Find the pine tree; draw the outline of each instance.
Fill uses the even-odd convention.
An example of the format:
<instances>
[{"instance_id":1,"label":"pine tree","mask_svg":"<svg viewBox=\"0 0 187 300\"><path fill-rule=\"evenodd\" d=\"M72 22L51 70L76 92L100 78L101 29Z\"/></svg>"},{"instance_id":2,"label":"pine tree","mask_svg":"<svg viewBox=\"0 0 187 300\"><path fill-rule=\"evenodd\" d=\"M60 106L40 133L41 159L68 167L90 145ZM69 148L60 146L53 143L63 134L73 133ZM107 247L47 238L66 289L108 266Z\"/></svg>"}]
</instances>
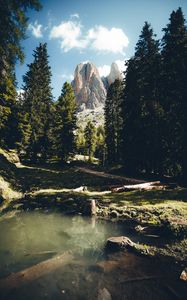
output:
<instances>
[{"instance_id":1,"label":"pine tree","mask_svg":"<svg viewBox=\"0 0 187 300\"><path fill-rule=\"evenodd\" d=\"M134 57L129 60L127 64L126 78L124 96L122 107L122 114L124 118L122 134L122 147L124 162L132 172L140 171L153 172L161 172L161 157L163 152L162 148L161 129L160 127L163 110L160 104L159 98L160 66L161 59L159 51L159 46L158 41L155 41L152 28L146 21L136 46Z\"/></svg>"},{"instance_id":2,"label":"pine tree","mask_svg":"<svg viewBox=\"0 0 187 300\"><path fill-rule=\"evenodd\" d=\"M77 128L75 137L76 141L76 149L78 153L84 155L85 151L85 144L84 129L82 126L79 126L79 128Z\"/></svg>"},{"instance_id":3,"label":"pine tree","mask_svg":"<svg viewBox=\"0 0 187 300\"><path fill-rule=\"evenodd\" d=\"M71 84L65 82L63 86L61 95L58 100L56 104L55 129L54 127L54 150L58 158L63 162L67 161L70 154L74 154L73 153L75 149L75 140L76 118L76 108L75 97Z\"/></svg>"},{"instance_id":4,"label":"pine tree","mask_svg":"<svg viewBox=\"0 0 187 300\"><path fill-rule=\"evenodd\" d=\"M14 71L15 67L15 64L17 60L23 61L23 57L24 57L20 42L25 36L25 31L27 27L27 20L26 13L28 9L33 8L38 10L41 7L38 0L21 0L16 1L12 0L6 1L0 0L0 69L0 145L8 147L15 147L16 143L16 139L19 137L18 130L18 112L16 104L16 88Z\"/></svg>"},{"instance_id":5,"label":"pine tree","mask_svg":"<svg viewBox=\"0 0 187 300\"><path fill-rule=\"evenodd\" d=\"M122 97L123 85L121 81L119 80L115 80L115 82L110 85L107 94L105 105L105 135L107 154L107 162L110 164L115 163L119 160L120 138L120 134L122 121L121 116L121 101Z\"/></svg>"},{"instance_id":6,"label":"pine tree","mask_svg":"<svg viewBox=\"0 0 187 300\"><path fill-rule=\"evenodd\" d=\"M92 162L93 160L94 155L96 146L96 131L95 127L91 121L88 121L88 122L85 128L84 134L85 138L85 142L86 154L87 154L89 158L89 162Z\"/></svg>"},{"instance_id":7,"label":"pine tree","mask_svg":"<svg viewBox=\"0 0 187 300\"><path fill-rule=\"evenodd\" d=\"M31 8L37 10L41 8L41 6L38 0L7 0L9 1L0 0L0 60L0 78L6 74L7 70L10 71L10 68L14 67L17 60L23 61L24 56L20 42L25 38L25 32L27 27L27 23L28 19L26 15L27 10Z\"/></svg>"},{"instance_id":8,"label":"pine tree","mask_svg":"<svg viewBox=\"0 0 187 300\"><path fill-rule=\"evenodd\" d=\"M105 162L106 151L105 138L105 134L104 127L101 125L100 124L97 128L96 133L96 145L95 154L98 159L99 159L102 164L106 163Z\"/></svg>"},{"instance_id":9,"label":"pine tree","mask_svg":"<svg viewBox=\"0 0 187 300\"><path fill-rule=\"evenodd\" d=\"M166 113L166 127L167 129L165 139L167 147L167 158L166 165L170 175L176 175L182 173L187 179L187 99L186 101L187 93L187 30L184 17L181 8L171 13L170 22L163 30L164 34L162 41L162 94L162 104Z\"/></svg>"},{"instance_id":10,"label":"pine tree","mask_svg":"<svg viewBox=\"0 0 187 300\"><path fill-rule=\"evenodd\" d=\"M45 160L47 155L49 151L49 131L50 125L52 118L51 111L52 103L51 80L51 70L48 61L47 48L47 44L40 44L34 52L34 61L29 65L29 69L24 78L24 96L23 105L25 113L27 113L29 117L29 122L31 129L30 143L28 146L28 151L31 158L35 161L40 156L42 160Z\"/></svg>"}]
</instances>

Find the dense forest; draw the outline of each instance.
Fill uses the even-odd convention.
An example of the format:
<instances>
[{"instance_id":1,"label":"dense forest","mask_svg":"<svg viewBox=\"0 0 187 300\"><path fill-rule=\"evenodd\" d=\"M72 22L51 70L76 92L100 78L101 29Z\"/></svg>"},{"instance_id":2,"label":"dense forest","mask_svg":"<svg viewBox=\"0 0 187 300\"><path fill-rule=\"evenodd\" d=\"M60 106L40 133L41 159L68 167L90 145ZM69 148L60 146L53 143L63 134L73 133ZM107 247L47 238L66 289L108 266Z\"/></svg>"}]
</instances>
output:
<instances>
[{"instance_id":1,"label":"dense forest","mask_svg":"<svg viewBox=\"0 0 187 300\"><path fill-rule=\"evenodd\" d=\"M172 12L168 24L163 30L164 34L161 41L156 40L150 24L145 23L136 46L134 56L126 62L126 68L124 83L116 82L110 86L107 97L105 109L105 124L107 155L107 159L109 163L121 162L125 167L127 171L133 174L139 172L153 173L162 175L164 174L174 176L181 175L185 179L187 175L186 146L187 136L187 104L186 100L187 92L187 29L181 8Z\"/></svg>"},{"instance_id":2,"label":"dense forest","mask_svg":"<svg viewBox=\"0 0 187 300\"><path fill-rule=\"evenodd\" d=\"M170 14L169 22L163 30L163 38L158 42L150 24L145 22L135 49L134 56L124 63L126 67L123 82L117 80L109 87L105 105L105 121L104 128L100 126L97 128L89 121L85 129L77 129L76 122L76 105L74 93L71 84L66 82L63 86L61 94L56 102L53 98L51 84L51 70L48 59L47 44L41 44L33 51L33 60L28 66L28 70L24 77L23 93L17 96L16 87L15 66L18 61L23 61L24 56L20 41L25 38L25 33L27 26L27 20L26 13L29 8L40 9L39 0L11 1L0 1L1 10L0 25L0 146L6 149L16 149L21 156L33 162L41 162L54 158L64 163L76 153L82 153L88 155L90 162L95 155L102 163L107 165L120 164L124 166L126 172L133 174L141 173L176 176L181 176L185 182L187 174L187 104L186 100L187 90L187 28L181 7Z\"/></svg>"},{"instance_id":3,"label":"dense forest","mask_svg":"<svg viewBox=\"0 0 187 300\"><path fill-rule=\"evenodd\" d=\"M58 97L54 98L52 86L52 71L49 54L50 44L33 42L32 57L23 77L23 85L19 93L16 75L17 65L24 62L24 50L22 44L28 32L29 15L41 8L40 0L0 0L0 227L0 299L12 300L55 299L87 299L91 300L134 299L142 300L151 299L159 300L186 299L187 289L187 100L187 25L181 8L174 10L170 15L168 23L162 31L162 38L158 40L149 22L144 23L134 50L134 55L124 62L125 69L123 77L119 70L120 79L104 82L96 67L92 66L96 71L99 79L94 87L98 94L103 94L103 101L97 101L100 106L85 106L85 111L79 111L76 89L73 83L66 82L60 88ZM48 3L60 11L76 2L77 1L41 1L49 9ZM89 67L80 68L80 72L86 76L91 73L91 62ZM107 5L111 5L113 14L114 8L122 9L118 2L107 1ZM117 28L107 29L101 26L102 32L124 32ZM101 2L90 4L97 6L97 13L101 14ZM130 23L135 22L134 6L130 16ZM131 1L124 4L129 14ZM44 26L48 16L41 23L36 26ZM82 1L83 9L90 1ZM74 14L74 19L79 20L79 14ZM159 4L158 8L164 8L161 0ZM67 60L68 66L75 61ZM59 64L56 55L54 64ZM89 77L95 84L94 77ZM106 13L106 6L102 12Z\"/></svg>"}]
</instances>

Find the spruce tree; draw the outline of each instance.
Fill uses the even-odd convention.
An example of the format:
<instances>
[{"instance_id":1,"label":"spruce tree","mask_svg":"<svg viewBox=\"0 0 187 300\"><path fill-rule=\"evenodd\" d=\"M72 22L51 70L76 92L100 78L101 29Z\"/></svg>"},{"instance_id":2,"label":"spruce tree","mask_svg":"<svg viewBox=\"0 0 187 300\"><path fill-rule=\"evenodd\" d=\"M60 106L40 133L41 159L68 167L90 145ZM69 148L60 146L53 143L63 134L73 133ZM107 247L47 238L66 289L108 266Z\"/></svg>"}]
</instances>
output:
<instances>
[{"instance_id":1,"label":"spruce tree","mask_svg":"<svg viewBox=\"0 0 187 300\"><path fill-rule=\"evenodd\" d=\"M84 155L85 151L85 144L84 129L82 126L79 126L79 128L77 128L75 136L76 142L76 147L77 153Z\"/></svg>"},{"instance_id":2,"label":"spruce tree","mask_svg":"<svg viewBox=\"0 0 187 300\"><path fill-rule=\"evenodd\" d=\"M146 21L136 46L134 57L129 60L127 64L126 78L124 95L122 107L122 113L124 117L122 136L122 155L124 159L124 162L132 172L140 171L153 172L161 172L162 150L161 128L160 128L163 110L160 104L159 97L160 69L160 64L161 60L158 41L154 39L153 31L149 24Z\"/></svg>"},{"instance_id":3,"label":"spruce tree","mask_svg":"<svg viewBox=\"0 0 187 300\"><path fill-rule=\"evenodd\" d=\"M17 140L19 136L18 131L18 110L16 100L16 88L14 71L15 67L15 64L17 60L23 61L23 52L21 46L21 40L25 37L25 33L27 26L27 19L26 14L28 9L33 8L38 10L40 7L39 0L20 0L16 1L12 0L6 1L0 0L0 69L0 145L5 147L15 147Z\"/></svg>"},{"instance_id":4,"label":"spruce tree","mask_svg":"<svg viewBox=\"0 0 187 300\"><path fill-rule=\"evenodd\" d=\"M95 156L99 159L102 164L106 163L105 162L106 151L105 138L105 131L103 126L101 125L100 124L97 128L96 133L96 143Z\"/></svg>"},{"instance_id":5,"label":"spruce tree","mask_svg":"<svg viewBox=\"0 0 187 300\"><path fill-rule=\"evenodd\" d=\"M49 151L49 132L50 124L52 119L51 110L52 102L51 79L51 70L48 61L47 48L47 44L40 44L34 52L34 60L29 66L28 64L29 69L24 78L24 98L23 102L24 112L28 114L29 122L31 129L31 135L29 139L30 142L27 149L29 155L32 160L36 161L39 156L44 161Z\"/></svg>"},{"instance_id":6,"label":"spruce tree","mask_svg":"<svg viewBox=\"0 0 187 300\"><path fill-rule=\"evenodd\" d=\"M120 134L122 121L121 114L121 106L123 86L122 82L119 80L115 80L115 82L110 85L108 90L106 99L105 104L105 142L106 140L107 162L110 164L115 163L120 160L119 159L120 139Z\"/></svg>"},{"instance_id":7,"label":"spruce tree","mask_svg":"<svg viewBox=\"0 0 187 300\"><path fill-rule=\"evenodd\" d=\"M69 156L74 153L75 147L75 140L76 118L76 108L75 97L72 86L69 83L65 82L63 86L61 95L58 100L56 104L55 122L54 133L54 150L58 158L63 162L67 161Z\"/></svg>"},{"instance_id":8,"label":"spruce tree","mask_svg":"<svg viewBox=\"0 0 187 300\"><path fill-rule=\"evenodd\" d=\"M87 125L86 125L84 133L85 139L85 147L86 153L84 154L88 155L90 163L91 161L92 163L95 152L96 144L96 131L95 127L91 121L88 121Z\"/></svg>"},{"instance_id":9,"label":"spruce tree","mask_svg":"<svg viewBox=\"0 0 187 300\"><path fill-rule=\"evenodd\" d=\"M166 166L170 175L183 174L187 179L187 98L186 100L187 94L187 30L184 17L181 8L171 13L168 25L163 29L164 33L162 41L162 87L161 91L162 99L162 104L166 113L166 129L165 142L167 146L167 155Z\"/></svg>"}]
</instances>

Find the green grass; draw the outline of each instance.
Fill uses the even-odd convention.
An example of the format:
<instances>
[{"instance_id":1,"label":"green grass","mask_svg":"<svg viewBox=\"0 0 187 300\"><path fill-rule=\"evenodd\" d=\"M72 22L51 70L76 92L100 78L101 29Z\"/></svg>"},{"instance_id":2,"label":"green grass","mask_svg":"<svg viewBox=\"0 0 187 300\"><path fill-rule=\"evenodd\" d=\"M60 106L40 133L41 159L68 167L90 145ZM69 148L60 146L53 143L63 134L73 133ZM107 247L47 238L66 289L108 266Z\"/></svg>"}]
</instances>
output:
<instances>
[{"instance_id":1,"label":"green grass","mask_svg":"<svg viewBox=\"0 0 187 300\"><path fill-rule=\"evenodd\" d=\"M135 191L119 193L113 193L104 197L103 200L109 203L111 202L116 203L117 206L132 205L138 206L149 205L167 204L172 202L176 203L180 206L180 202L185 203L186 203L187 206L187 189L182 188L184 189L167 190L163 190L143 191Z\"/></svg>"}]
</instances>

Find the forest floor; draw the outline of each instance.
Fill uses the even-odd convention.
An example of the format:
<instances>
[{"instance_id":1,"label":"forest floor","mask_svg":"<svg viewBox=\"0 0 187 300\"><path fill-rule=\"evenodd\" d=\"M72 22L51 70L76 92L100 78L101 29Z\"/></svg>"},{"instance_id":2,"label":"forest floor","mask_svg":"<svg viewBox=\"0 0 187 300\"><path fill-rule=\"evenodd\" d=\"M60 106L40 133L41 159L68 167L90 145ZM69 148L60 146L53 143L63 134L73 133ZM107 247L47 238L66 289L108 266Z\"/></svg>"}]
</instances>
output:
<instances>
[{"instance_id":1,"label":"forest floor","mask_svg":"<svg viewBox=\"0 0 187 300\"><path fill-rule=\"evenodd\" d=\"M187 260L187 189L180 187L172 189L145 191L134 191L117 193L111 192L111 187L143 182L144 180L126 177L105 172L102 167L80 162L73 162L62 167L56 164L34 165L27 165L21 164L14 159L11 161L9 157L0 152L0 211L4 218L22 209L57 208L66 213L81 213L82 205L85 201L94 200L96 201L98 217L106 218L121 222L127 222L131 224L133 230L139 231L140 235L146 235L155 236L155 239L165 241L165 245L159 248L147 248L147 245L140 245L139 251L152 254L159 253L173 257L178 260ZM2 194L5 189L6 193Z\"/></svg>"}]
</instances>

